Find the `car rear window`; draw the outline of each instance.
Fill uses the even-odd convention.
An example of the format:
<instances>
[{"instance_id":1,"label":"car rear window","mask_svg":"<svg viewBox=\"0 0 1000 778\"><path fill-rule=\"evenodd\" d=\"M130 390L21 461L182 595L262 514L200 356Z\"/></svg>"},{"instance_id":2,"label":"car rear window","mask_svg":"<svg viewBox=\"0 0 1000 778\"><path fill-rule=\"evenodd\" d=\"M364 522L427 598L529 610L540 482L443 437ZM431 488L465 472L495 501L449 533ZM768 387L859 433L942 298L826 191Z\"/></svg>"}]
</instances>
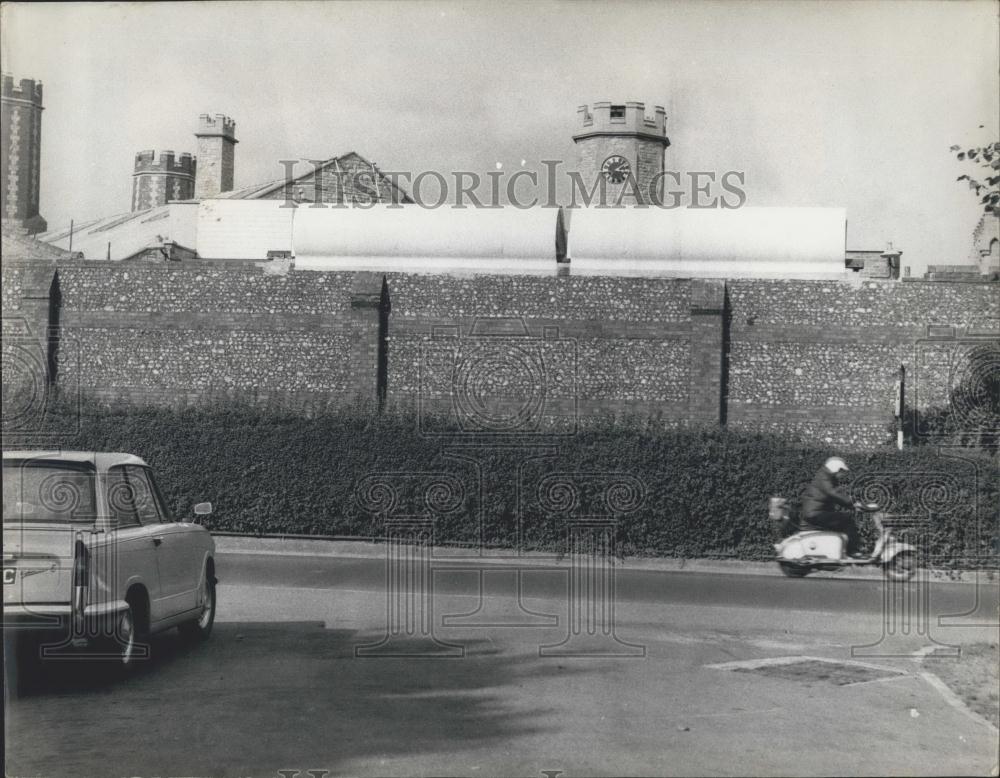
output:
<instances>
[{"instance_id":1,"label":"car rear window","mask_svg":"<svg viewBox=\"0 0 1000 778\"><path fill-rule=\"evenodd\" d=\"M63 462L42 460L4 460L3 465L3 520L27 522L92 522L97 519L94 468L86 463Z\"/></svg>"}]
</instances>

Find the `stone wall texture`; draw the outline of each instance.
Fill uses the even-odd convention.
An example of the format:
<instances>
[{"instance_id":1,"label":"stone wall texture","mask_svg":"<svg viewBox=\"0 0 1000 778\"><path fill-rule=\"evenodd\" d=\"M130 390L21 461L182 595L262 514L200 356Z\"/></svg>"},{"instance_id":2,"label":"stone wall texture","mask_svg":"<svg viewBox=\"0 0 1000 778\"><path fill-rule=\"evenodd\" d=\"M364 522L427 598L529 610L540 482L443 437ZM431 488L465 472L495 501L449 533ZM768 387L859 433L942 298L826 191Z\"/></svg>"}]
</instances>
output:
<instances>
[{"instance_id":1,"label":"stone wall texture","mask_svg":"<svg viewBox=\"0 0 1000 778\"><path fill-rule=\"evenodd\" d=\"M45 328L58 330L58 382L98 396L136 402L190 404L224 396L334 406L364 398L418 406L456 419L471 429L506 430L514 424L555 425L566 431L608 416L650 418L667 425L704 423L783 433L851 448L867 449L893 441L895 390L900 365L907 367L907 403L942 406L971 352L984 343L995 349L1000 328L1000 301L997 284L914 282L726 281L557 276L449 276L295 271L275 275L254 266L193 261L158 264L79 262L5 263L3 267L5 362L7 333L19 333L11 348L22 348L27 327L41 352L33 364L51 364L44 352L55 347Z\"/></svg>"}]
</instances>

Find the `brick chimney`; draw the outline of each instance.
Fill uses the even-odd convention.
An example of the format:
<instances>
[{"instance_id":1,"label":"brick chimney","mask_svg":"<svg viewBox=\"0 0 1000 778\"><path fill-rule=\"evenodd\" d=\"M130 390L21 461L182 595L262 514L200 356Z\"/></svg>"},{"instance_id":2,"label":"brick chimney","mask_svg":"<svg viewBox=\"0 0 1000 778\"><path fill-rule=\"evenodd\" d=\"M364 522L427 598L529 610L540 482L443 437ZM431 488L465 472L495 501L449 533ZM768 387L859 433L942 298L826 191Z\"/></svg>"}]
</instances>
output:
<instances>
[{"instance_id":1,"label":"brick chimney","mask_svg":"<svg viewBox=\"0 0 1000 778\"><path fill-rule=\"evenodd\" d=\"M902 252L894 248L892 243L888 242L886 250L880 255L885 264L889 279L898 280L900 276L900 261Z\"/></svg>"}]
</instances>

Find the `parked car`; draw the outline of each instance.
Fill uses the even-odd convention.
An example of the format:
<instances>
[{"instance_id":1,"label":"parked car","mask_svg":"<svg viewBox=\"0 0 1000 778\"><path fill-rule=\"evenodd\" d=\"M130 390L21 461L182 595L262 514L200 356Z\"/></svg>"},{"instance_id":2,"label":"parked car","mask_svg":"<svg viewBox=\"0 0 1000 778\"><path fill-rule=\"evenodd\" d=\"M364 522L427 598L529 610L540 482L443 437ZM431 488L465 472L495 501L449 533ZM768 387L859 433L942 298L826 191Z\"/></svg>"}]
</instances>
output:
<instances>
[{"instance_id":1,"label":"parked car","mask_svg":"<svg viewBox=\"0 0 1000 778\"><path fill-rule=\"evenodd\" d=\"M190 640L206 640L212 631L216 606L215 546L210 533L193 518L175 521L162 497L150 467L140 458L126 453L11 451L3 453L3 615L5 636L17 636L19 646L32 645L41 659L67 657L102 658L125 668L148 654L147 636L175 627ZM211 513L211 503L194 505L195 516Z\"/></svg>"}]
</instances>

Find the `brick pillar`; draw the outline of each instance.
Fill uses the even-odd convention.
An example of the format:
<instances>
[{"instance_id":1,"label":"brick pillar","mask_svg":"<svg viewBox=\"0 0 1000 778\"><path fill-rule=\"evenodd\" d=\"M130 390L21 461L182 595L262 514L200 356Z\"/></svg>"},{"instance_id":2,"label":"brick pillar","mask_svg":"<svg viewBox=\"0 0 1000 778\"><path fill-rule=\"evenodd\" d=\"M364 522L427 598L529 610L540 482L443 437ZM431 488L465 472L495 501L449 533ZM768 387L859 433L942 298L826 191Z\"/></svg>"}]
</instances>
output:
<instances>
[{"instance_id":1,"label":"brick pillar","mask_svg":"<svg viewBox=\"0 0 1000 778\"><path fill-rule=\"evenodd\" d=\"M350 296L351 364L354 377L355 389L360 396L375 401L380 409L384 401L387 382L388 315L390 307L387 283L384 276L378 273L360 272L354 276Z\"/></svg>"},{"instance_id":2,"label":"brick pillar","mask_svg":"<svg viewBox=\"0 0 1000 778\"><path fill-rule=\"evenodd\" d=\"M1 346L4 402L2 424L4 434L44 435L52 431L47 428L46 409L56 377L56 348L58 344L58 305L59 295L55 263L39 260L5 267L4 284L14 286L4 290L18 300L3 312Z\"/></svg>"},{"instance_id":3,"label":"brick pillar","mask_svg":"<svg viewBox=\"0 0 1000 778\"><path fill-rule=\"evenodd\" d=\"M23 342L27 339L36 340L39 351L46 355L48 350L50 318L52 314L54 283L56 276L56 263L43 260L34 260L18 265L21 271L19 309L4 311L4 333L16 336Z\"/></svg>"},{"instance_id":4,"label":"brick pillar","mask_svg":"<svg viewBox=\"0 0 1000 778\"><path fill-rule=\"evenodd\" d=\"M720 279L695 279L691 281L690 309L691 323L689 385L689 420L698 423L719 425L725 422L724 387L725 295L726 291L725 281Z\"/></svg>"}]
</instances>

